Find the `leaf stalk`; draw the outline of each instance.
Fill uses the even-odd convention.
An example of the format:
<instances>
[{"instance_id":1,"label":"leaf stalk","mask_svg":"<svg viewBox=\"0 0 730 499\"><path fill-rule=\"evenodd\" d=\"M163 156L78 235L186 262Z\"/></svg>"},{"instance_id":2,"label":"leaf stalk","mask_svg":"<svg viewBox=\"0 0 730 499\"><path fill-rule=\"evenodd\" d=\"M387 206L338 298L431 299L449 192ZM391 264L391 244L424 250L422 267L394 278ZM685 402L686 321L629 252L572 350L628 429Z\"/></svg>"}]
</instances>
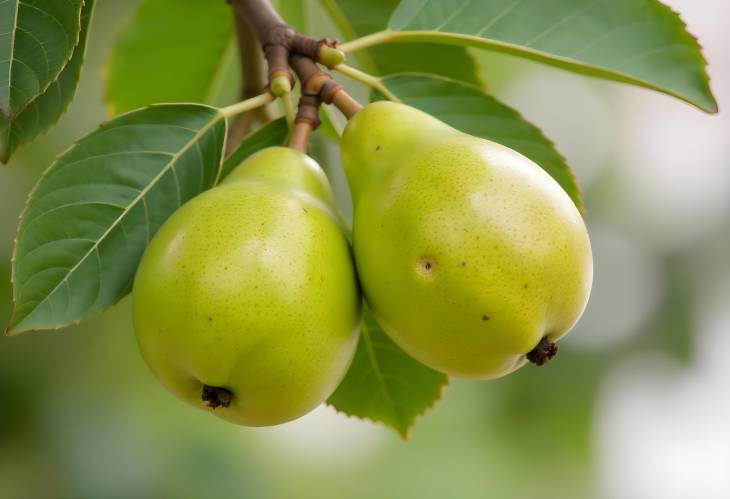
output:
<instances>
[{"instance_id":1,"label":"leaf stalk","mask_svg":"<svg viewBox=\"0 0 730 499\"><path fill-rule=\"evenodd\" d=\"M395 102L401 102L398 98L383 85L382 80L375 76L367 73L345 64L341 64L333 68L342 74L362 83L384 95L388 99Z\"/></svg>"},{"instance_id":2,"label":"leaf stalk","mask_svg":"<svg viewBox=\"0 0 730 499\"><path fill-rule=\"evenodd\" d=\"M273 101L275 96L268 91L267 91L257 96L250 98L229 106L220 109L220 112L223 117L228 118L263 106Z\"/></svg>"}]
</instances>

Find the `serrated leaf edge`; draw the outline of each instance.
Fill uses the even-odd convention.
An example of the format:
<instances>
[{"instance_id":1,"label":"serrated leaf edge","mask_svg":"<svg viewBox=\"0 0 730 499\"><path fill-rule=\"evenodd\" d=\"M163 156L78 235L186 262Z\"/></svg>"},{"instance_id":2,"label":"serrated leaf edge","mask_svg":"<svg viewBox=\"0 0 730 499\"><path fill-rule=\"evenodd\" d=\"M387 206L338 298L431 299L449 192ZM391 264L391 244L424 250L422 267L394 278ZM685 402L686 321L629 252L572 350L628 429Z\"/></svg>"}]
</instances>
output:
<instances>
[{"instance_id":1,"label":"serrated leaf edge","mask_svg":"<svg viewBox=\"0 0 730 499\"><path fill-rule=\"evenodd\" d=\"M456 33L425 31L383 31L379 34L390 35L390 39L386 42L417 42L449 43L449 40L461 40L479 48L485 48L528 59L562 69L571 71L589 77L629 84L660 92L678 99L710 114L716 114L718 110L714 97L710 92L709 96L712 104L708 106L692 100L672 90L636 77L632 77L620 72L591 64L577 62L573 59L544 52L511 43ZM709 82L709 78L705 73L702 81ZM550 64L555 61L561 64ZM447 41L439 42L439 38Z\"/></svg>"},{"instance_id":2,"label":"serrated leaf edge","mask_svg":"<svg viewBox=\"0 0 730 499\"><path fill-rule=\"evenodd\" d=\"M420 412L414 415L408 427L403 431L388 424L383 421L375 419L369 416L362 416L349 413L337 407L328 401L326 401L326 405L332 407L337 413L341 414L350 419L355 419L361 421L367 421L390 429L397 433L404 441L409 441L411 437L411 431L418 421L439 402L443 399L443 395L446 389L450 384L451 378L447 377L445 382L441 384L438 396L428 405L423 408Z\"/></svg>"},{"instance_id":3,"label":"serrated leaf edge","mask_svg":"<svg viewBox=\"0 0 730 499\"><path fill-rule=\"evenodd\" d=\"M367 46L398 41L403 42L410 41L417 42L430 41L438 43L438 39L445 40L440 43L453 43L458 40L477 47L490 49L533 60L588 76L635 85L672 96L710 114L714 114L718 112L717 102L709 85L710 79L706 70L707 62L698 39L687 28L679 13L658 0L650 0L658 9L662 9L678 22L679 34L688 36L695 44L694 48L699 56L699 61L703 69L701 81L707 84L709 105L704 105L663 86L607 68L583 62L567 57L549 53L513 43L472 35L450 32L430 30L406 31L399 31L389 28L367 36L373 39L383 39L372 42ZM560 64L550 64L554 61Z\"/></svg>"},{"instance_id":4,"label":"serrated leaf edge","mask_svg":"<svg viewBox=\"0 0 730 499\"><path fill-rule=\"evenodd\" d=\"M75 99L78 88L78 84L71 95L71 98L62 106L61 111L57 118L46 128L33 137L30 141L20 142L15 147L12 152L0 158L0 163L7 164L17 149L45 135L58 123ZM46 90L31 100L23 111L16 114L12 120L8 120L11 126L14 121L20 117L25 110L34 102L48 91L51 85L58 80L68 64L74 56L80 40L80 29L79 38L75 46L69 59L57 76L53 79ZM92 0L92 5L87 26L86 42L83 47L82 60L82 64L79 70L79 74L81 73L86 56L88 44L88 32L91 28L91 24L93 21L93 17L96 10L96 3ZM86 4L88 0L84 0L81 11L83 15L83 8Z\"/></svg>"},{"instance_id":5,"label":"serrated leaf edge","mask_svg":"<svg viewBox=\"0 0 730 499\"><path fill-rule=\"evenodd\" d=\"M70 146L57 155L51 164L43 173L27 197L25 205L18 218L18 224L13 242L13 249L11 259L12 309L11 315L5 330L5 336L14 336L25 332L42 331L56 331L79 323L99 315L112 306L111 304L93 313L74 321L45 328L26 328L16 329L14 323L17 310L17 295L15 277L15 265L17 254L17 243L23 218L26 213L29 204L39 185L52 169L59 159L69 152L83 140L103 127L107 122L101 124L95 129L78 139L74 140ZM228 129L228 124L219 108L197 103L167 103L163 104L154 104L129 111L114 117L116 119L140 111L155 107L161 107L187 105L205 107L216 111L216 117L211 120L210 124L203 128L206 131L223 119L224 127L223 148L227 139ZM223 162L223 154L221 158L213 185L217 185ZM110 232L111 227L100 236L99 241ZM191 145L192 141L185 145L185 151ZM137 196L132 203L136 203L141 197ZM159 179L161 175L157 175L152 181ZM82 260L86 258L90 252L86 252ZM202 137L202 134L196 133L195 137ZM113 228L121 216L112 224ZM146 187L144 194L150 189ZM99 245L98 240L93 247ZM172 159L165 167L171 164ZM78 264L69 273L74 271ZM125 210L125 214L129 211Z\"/></svg>"},{"instance_id":6,"label":"serrated leaf edge","mask_svg":"<svg viewBox=\"0 0 730 499\"><path fill-rule=\"evenodd\" d=\"M81 29L81 17L85 0L81 0L79 4L78 20L75 40L69 53L68 56L55 74L44 87L41 88L38 93L22 105L19 109L14 112L7 111L0 106L0 113L5 116L6 119L12 121L26 109L34 100L47 91L50 86L58 79L58 77L70 60L78 43ZM17 11L16 16L15 27L17 31Z\"/></svg>"},{"instance_id":7,"label":"serrated leaf edge","mask_svg":"<svg viewBox=\"0 0 730 499\"><path fill-rule=\"evenodd\" d=\"M392 408L393 412L400 424L398 427L390 425L383 421L367 416L363 416L352 414L340 409L328 401L326 403L338 412L348 417L363 420L367 420L385 426L394 430L403 440L408 441L410 438L410 433L416 422L420 418L438 402L442 399L444 391L449 384L450 378L445 375L446 381L440 385L439 393L437 397L433 399L429 405L423 407L421 411L406 420L400 415L383 378L379 364L375 355L368 327L363 317L361 320L361 337L360 341L366 341L366 349L372 370L375 374L383 394Z\"/></svg>"}]
</instances>

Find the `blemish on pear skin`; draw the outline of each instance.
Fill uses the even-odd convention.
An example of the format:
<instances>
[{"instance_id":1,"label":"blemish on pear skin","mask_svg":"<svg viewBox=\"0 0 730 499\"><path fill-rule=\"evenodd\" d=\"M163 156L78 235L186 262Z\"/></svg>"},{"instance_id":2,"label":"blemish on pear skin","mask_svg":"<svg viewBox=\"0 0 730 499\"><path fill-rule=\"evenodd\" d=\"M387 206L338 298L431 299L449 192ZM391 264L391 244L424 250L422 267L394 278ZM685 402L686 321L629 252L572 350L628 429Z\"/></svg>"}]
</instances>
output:
<instances>
[{"instance_id":1,"label":"blemish on pear skin","mask_svg":"<svg viewBox=\"0 0 730 499\"><path fill-rule=\"evenodd\" d=\"M483 315L481 318L482 321L489 321L490 319L490 317L486 315Z\"/></svg>"},{"instance_id":2,"label":"blemish on pear skin","mask_svg":"<svg viewBox=\"0 0 730 499\"><path fill-rule=\"evenodd\" d=\"M419 263L416 269L417 273L424 277L429 278L433 277L435 270L436 263L433 259L427 258L423 258Z\"/></svg>"},{"instance_id":3,"label":"blemish on pear skin","mask_svg":"<svg viewBox=\"0 0 730 499\"><path fill-rule=\"evenodd\" d=\"M376 152L381 150L381 146L380 145L376 145L375 150Z\"/></svg>"}]
</instances>

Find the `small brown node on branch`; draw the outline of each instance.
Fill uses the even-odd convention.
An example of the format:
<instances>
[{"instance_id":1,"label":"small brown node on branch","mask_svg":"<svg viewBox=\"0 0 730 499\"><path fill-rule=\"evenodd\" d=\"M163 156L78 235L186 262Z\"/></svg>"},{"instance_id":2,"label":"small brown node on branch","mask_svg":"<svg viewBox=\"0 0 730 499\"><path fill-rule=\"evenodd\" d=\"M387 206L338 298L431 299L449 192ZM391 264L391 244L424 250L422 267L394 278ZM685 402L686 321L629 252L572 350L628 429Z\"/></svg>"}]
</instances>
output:
<instances>
[{"instance_id":1,"label":"small brown node on branch","mask_svg":"<svg viewBox=\"0 0 730 499\"><path fill-rule=\"evenodd\" d=\"M288 78L293 87L294 79L289 70L288 59L290 51L290 40L294 35L294 31L287 26L281 25L272 28L268 33L268 37L262 48L268 64L268 76L269 82L273 82L275 78L284 76Z\"/></svg>"},{"instance_id":2,"label":"small brown node on branch","mask_svg":"<svg viewBox=\"0 0 730 499\"><path fill-rule=\"evenodd\" d=\"M298 110L295 122L307 122L315 129L320 125L319 108L321 101L318 95L303 93L300 98L299 103Z\"/></svg>"},{"instance_id":3,"label":"small brown node on branch","mask_svg":"<svg viewBox=\"0 0 730 499\"><path fill-rule=\"evenodd\" d=\"M345 53L337 48L337 41L329 38L317 39L299 33L290 27L267 0L228 0L235 9L238 23L244 23L254 34L262 48L268 67L268 89L275 97L283 97L289 94L295 82L292 69L301 83L302 96L309 95L317 99L316 106L305 97L300 103L295 126L289 145L297 149L306 150L309 135L319 124L319 106L321 102L332 103L349 119L363 107L345 92L340 85L333 81L330 75L319 68L318 63L330 68L340 65L345 61ZM246 34L247 30L241 26L236 32L240 39Z\"/></svg>"},{"instance_id":4,"label":"small brown node on branch","mask_svg":"<svg viewBox=\"0 0 730 499\"><path fill-rule=\"evenodd\" d=\"M289 147L306 153L308 148L310 133L320 125L319 108L321 100L317 94L302 93L299 101L297 114L295 120L295 125L290 139L288 145Z\"/></svg>"},{"instance_id":5,"label":"small brown node on branch","mask_svg":"<svg viewBox=\"0 0 730 499\"><path fill-rule=\"evenodd\" d=\"M319 69L315 63L309 58L296 54L291 56L289 60L291 65L302 84L302 87L306 93L317 94L322 101L326 103L335 105L346 117L350 118L363 107L348 94L344 90L341 85L334 81L329 74Z\"/></svg>"},{"instance_id":6,"label":"small brown node on branch","mask_svg":"<svg viewBox=\"0 0 730 499\"><path fill-rule=\"evenodd\" d=\"M204 384L202 391L202 400L207 403L207 406L213 409L220 407L229 407L232 399L234 395L228 390L221 387L212 387Z\"/></svg>"},{"instance_id":7,"label":"small brown node on branch","mask_svg":"<svg viewBox=\"0 0 730 499\"><path fill-rule=\"evenodd\" d=\"M331 78L329 74L319 69L312 59L302 55L296 54L292 54L289 58L289 63L299 79L301 83L303 91L312 94L318 94L321 86L325 81Z\"/></svg>"},{"instance_id":8,"label":"small brown node on branch","mask_svg":"<svg viewBox=\"0 0 730 499\"><path fill-rule=\"evenodd\" d=\"M338 42L333 39L324 38L319 40L295 32L290 39L290 55L300 55L322 64L330 68L335 66L344 62L345 58L345 54L336 48Z\"/></svg>"},{"instance_id":9,"label":"small brown node on branch","mask_svg":"<svg viewBox=\"0 0 730 499\"><path fill-rule=\"evenodd\" d=\"M526 355L527 359L532 363L538 366L542 366L550 360L557 354L558 348L557 344L550 341L546 338L542 338L536 347Z\"/></svg>"},{"instance_id":10,"label":"small brown node on branch","mask_svg":"<svg viewBox=\"0 0 730 499\"><path fill-rule=\"evenodd\" d=\"M328 104L332 104L336 94L341 91L343 91L343 87L334 80L330 78L322 84L319 93L320 97L324 103Z\"/></svg>"},{"instance_id":11,"label":"small brown node on branch","mask_svg":"<svg viewBox=\"0 0 730 499\"><path fill-rule=\"evenodd\" d=\"M290 43L290 54L297 54L317 61L320 46L324 41L315 39L298 33L295 33L292 37Z\"/></svg>"}]
</instances>

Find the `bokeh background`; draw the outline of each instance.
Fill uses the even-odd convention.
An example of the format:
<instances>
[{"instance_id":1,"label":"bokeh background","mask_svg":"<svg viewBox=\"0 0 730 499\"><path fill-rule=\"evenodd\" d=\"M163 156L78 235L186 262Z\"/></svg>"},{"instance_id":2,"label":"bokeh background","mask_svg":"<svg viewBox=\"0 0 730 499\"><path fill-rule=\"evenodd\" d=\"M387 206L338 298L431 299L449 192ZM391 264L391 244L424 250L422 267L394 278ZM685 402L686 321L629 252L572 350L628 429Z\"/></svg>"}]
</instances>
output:
<instances>
[{"instance_id":1,"label":"bokeh background","mask_svg":"<svg viewBox=\"0 0 730 499\"><path fill-rule=\"evenodd\" d=\"M419 420L407 444L386 428L320 408L296 422L269 429L238 428L182 404L167 393L146 368L135 345L128 299L88 323L62 331L0 338L0 499L62 498L261 498L490 498L723 499L730 495L730 114L706 115L667 96L562 72L509 57L479 53L493 92L543 128L569 160L584 188L596 267L593 296L581 323L561 344L561 356L543 368L527 367L504 379L487 382L453 380L439 405ZM0 170L0 321L5 322L10 309L9 262L17 219L29 190L56 154L104 120L103 67L113 40L138 2L126 0L100 0L94 20L86 64L76 99L59 125ZM725 0L670 0L705 48L713 87L722 109L730 102L730 4Z\"/></svg>"}]
</instances>

